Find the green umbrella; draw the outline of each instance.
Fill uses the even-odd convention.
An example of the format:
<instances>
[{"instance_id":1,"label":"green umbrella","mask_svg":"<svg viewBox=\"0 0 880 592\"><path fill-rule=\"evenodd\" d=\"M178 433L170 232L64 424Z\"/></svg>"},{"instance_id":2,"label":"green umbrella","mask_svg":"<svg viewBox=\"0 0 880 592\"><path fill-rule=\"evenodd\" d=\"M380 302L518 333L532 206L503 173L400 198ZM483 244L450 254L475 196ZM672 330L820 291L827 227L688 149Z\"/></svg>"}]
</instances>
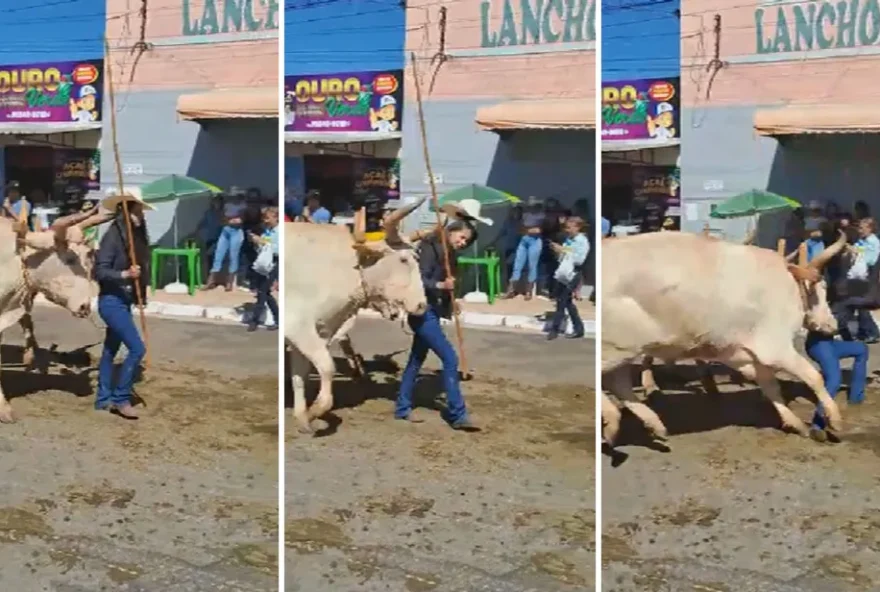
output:
<instances>
[{"instance_id":1,"label":"green umbrella","mask_svg":"<svg viewBox=\"0 0 880 592\"><path fill-rule=\"evenodd\" d=\"M710 217L722 219L754 216L764 213L802 207L800 203L790 198L766 191L754 189L732 197L717 205L710 214Z\"/></svg>"},{"instance_id":2,"label":"green umbrella","mask_svg":"<svg viewBox=\"0 0 880 592\"><path fill-rule=\"evenodd\" d=\"M190 197L199 197L208 194L218 194L223 191L214 185L186 176L173 174L158 179L140 187L144 201L151 203L163 202Z\"/></svg>"},{"instance_id":3,"label":"green umbrella","mask_svg":"<svg viewBox=\"0 0 880 592\"><path fill-rule=\"evenodd\" d=\"M457 202L466 199L473 199L479 202L483 206L490 206L511 203L519 203L521 200L517 197L510 194L493 188L475 184L470 184L458 188L446 193L440 197L438 201L440 206L444 205L451 202ZM430 208L433 210L433 203Z\"/></svg>"}]
</instances>

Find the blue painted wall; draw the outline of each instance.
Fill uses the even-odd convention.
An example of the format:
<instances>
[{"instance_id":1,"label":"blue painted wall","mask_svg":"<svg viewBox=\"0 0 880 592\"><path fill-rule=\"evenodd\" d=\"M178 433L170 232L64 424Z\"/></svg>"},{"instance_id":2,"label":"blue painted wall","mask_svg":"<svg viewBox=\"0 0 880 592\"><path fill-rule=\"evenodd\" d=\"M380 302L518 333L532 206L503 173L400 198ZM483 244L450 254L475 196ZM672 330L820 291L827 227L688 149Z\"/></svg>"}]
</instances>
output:
<instances>
[{"instance_id":1,"label":"blue painted wall","mask_svg":"<svg viewBox=\"0 0 880 592\"><path fill-rule=\"evenodd\" d=\"M602 0L602 80L607 81L630 79L661 78L679 76L681 59L680 42L681 31L679 18L675 12L680 9L680 0Z\"/></svg>"},{"instance_id":2,"label":"blue painted wall","mask_svg":"<svg viewBox=\"0 0 880 592\"><path fill-rule=\"evenodd\" d=\"M104 55L103 41L106 21L106 0L3 0L0 4L0 53L0 65L14 65L78 59L101 59Z\"/></svg>"},{"instance_id":3,"label":"blue painted wall","mask_svg":"<svg viewBox=\"0 0 880 592\"><path fill-rule=\"evenodd\" d=\"M402 0L288 0L285 4L285 75L300 74L319 74L340 72L400 69L404 68L404 55L406 11Z\"/></svg>"}]
</instances>

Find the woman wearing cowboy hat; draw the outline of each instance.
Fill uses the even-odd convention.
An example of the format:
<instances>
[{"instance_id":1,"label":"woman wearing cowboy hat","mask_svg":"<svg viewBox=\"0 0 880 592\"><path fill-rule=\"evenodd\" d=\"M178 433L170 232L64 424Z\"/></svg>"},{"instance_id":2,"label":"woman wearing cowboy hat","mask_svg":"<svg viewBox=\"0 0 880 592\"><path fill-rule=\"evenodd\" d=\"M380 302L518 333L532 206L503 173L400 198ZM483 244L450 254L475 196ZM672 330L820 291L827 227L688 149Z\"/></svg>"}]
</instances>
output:
<instances>
[{"instance_id":1,"label":"woman wearing cowboy hat","mask_svg":"<svg viewBox=\"0 0 880 592\"><path fill-rule=\"evenodd\" d=\"M108 410L127 419L137 419L137 413L133 408L131 399L135 373L147 351L133 319L131 307L137 301L135 279L148 277L149 243L143 212L154 208L143 201L138 189L126 189L124 196L114 192L101 202L104 208L115 213L115 217L101 240L95 262L95 275L99 285L98 310L100 316L107 326L103 350L99 366L98 387L95 408L99 410ZM113 383L114 358L123 342L128 352L114 388ZM146 302L146 285L142 278L136 285L140 290L140 302ZM133 236L129 238L123 203L127 205ZM135 261L130 261L128 244L131 239L135 253Z\"/></svg>"},{"instance_id":2,"label":"woman wearing cowboy hat","mask_svg":"<svg viewBox=\"0 0 880 592\"><path fill-rule=\"evenodd\" d=\"M441 233L445 233L451 271L455 273L457 256L456 252L473 243L477 237L476 225L478 221L491 226L493 220L480 217L480 204L475 200L463 200L457 204L444 207L444 211L450 215L450 222L441 230L422 240L418 248L419 265L428 305L426 313L421 316L409 315L408 324L414 335L413 342L408 361L403 373L395 408L395 418L403 420L416 421L413 417L413 393L418 375L430 349L440 358L442 365L442 378L447 397L446 421L456 430L476 431L468 415L464 398L461 392L457 354L441 328L440 318L451 318L455 304L453 298L455 278L447 275Z\"/></svg>"}]
</instances>

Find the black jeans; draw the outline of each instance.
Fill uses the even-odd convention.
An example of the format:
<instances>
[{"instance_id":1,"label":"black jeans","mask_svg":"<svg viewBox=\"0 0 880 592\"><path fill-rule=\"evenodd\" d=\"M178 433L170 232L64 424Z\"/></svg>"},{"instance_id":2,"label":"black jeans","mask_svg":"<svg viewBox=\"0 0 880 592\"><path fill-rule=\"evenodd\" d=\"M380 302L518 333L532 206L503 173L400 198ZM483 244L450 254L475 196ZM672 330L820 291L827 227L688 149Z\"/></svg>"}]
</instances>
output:
<instances>
[{"instance_id":1,"label":"black jeans","mask_svg":"<svg viewBox=\"0 0 880 592\"><path fill-rule=\"evenodd\" d=\"M556 282L556 310L552 318L550 330L553 333L558 333L562 331L565 318L567 312L571 320L573 332L577 335L584 335L584 326L574 301L573 294L579 283L577 277L569 283Z\"/></svg>"},{"instance_id":2,"label":"black jeans","mask_svg":"<svg viewBox=\"0 0 880 592\"><path fill-rule=\"evenodd\" d=\"M279 311L277 302L275 298L272 294L272 287L278 276L278 260L276 256L275 265L269 275L265 276L258 273L254 273L256 284L257 298L253 315L251 322L251 326L256 326L259 321L259 317L266 305L273 315L275 324L278 325L279 321Z\"/></svg>"}]
</instances>

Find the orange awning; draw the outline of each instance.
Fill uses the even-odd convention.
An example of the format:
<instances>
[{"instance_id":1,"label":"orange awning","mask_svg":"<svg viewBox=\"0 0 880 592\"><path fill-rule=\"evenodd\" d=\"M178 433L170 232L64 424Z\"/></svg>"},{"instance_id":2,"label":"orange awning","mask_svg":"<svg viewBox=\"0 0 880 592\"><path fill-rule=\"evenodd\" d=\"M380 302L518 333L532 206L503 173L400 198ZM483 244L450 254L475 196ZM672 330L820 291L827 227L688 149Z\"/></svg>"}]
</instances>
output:
<instances>
[{"instance_id":1,"label":"orange awning","mask_svg":"<svg viewBox=\"0 0 880 592\"><path fill-rule=\"evenodd\" d=\"M874 105L793 105L777 109L758 110L754 116L754 128L759 135L771 136L809 134L856 133L880 133L880 115Z\"/></svg>"},{"instance_id":2,"label":"orange awning","mask_svg":"<svg viewBox=\"0 0 880 592\"><path fill-rule=\"evenodd\" d=\"M497 104L479 109L476 116L476 122L481 129L493 131L535 129L588 130L596 129L595 106L590 99L565 99L547 100L516 101Z\"/></svg>"},{"instance_id":3,"label":"orange awning","mask_svg":"<svg viewBox=\"0 0 880 592\"><path fill-rule=\"evenodd\" d=\"M187 120L260 118L278 118L280 100L278 88L273 86L250 89L218 89L202 93L182 95L177 100L177 112L182 119Z\"/></svg>"}]
</instances>

